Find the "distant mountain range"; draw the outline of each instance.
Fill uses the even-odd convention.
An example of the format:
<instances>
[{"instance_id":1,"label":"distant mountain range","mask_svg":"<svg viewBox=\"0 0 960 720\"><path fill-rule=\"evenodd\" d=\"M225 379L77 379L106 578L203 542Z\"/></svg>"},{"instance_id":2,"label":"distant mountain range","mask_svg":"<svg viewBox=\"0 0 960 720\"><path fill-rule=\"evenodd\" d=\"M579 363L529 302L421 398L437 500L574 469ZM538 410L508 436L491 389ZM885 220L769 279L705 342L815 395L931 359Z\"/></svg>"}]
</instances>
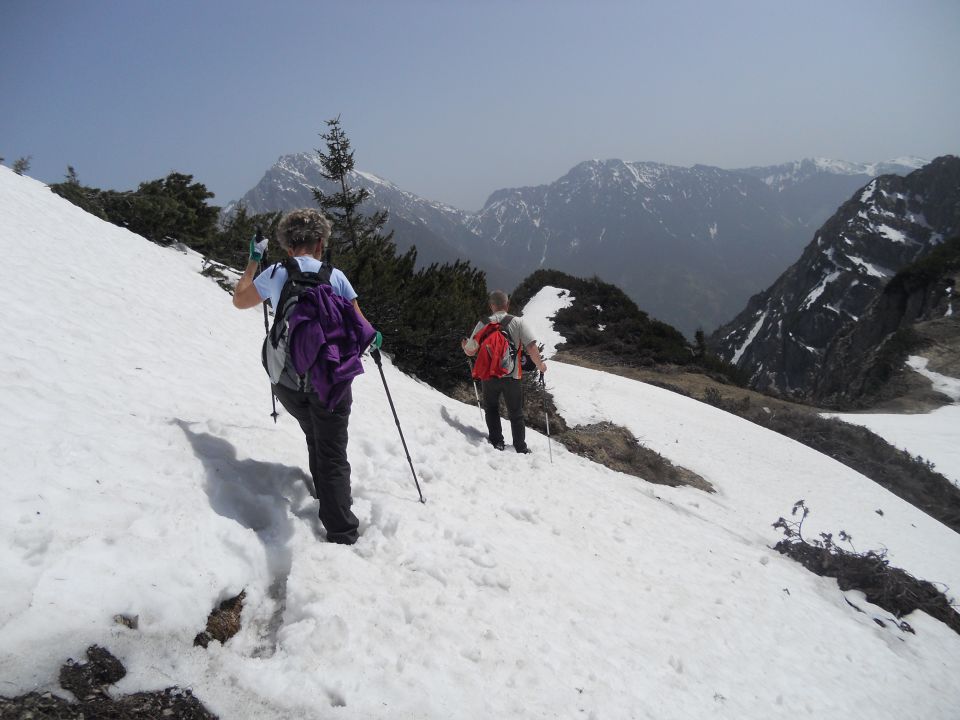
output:
<instances>
[{"instance_id":1,"label":"distant mountain range","mask_svg":"<svg viewBox=\"0 0 960 720\"><path fill-rule=\"evenodd\" d=\"M417 246L421 263L465 258L487 272L489 284L510 290L524 277L538 268L553 268L581 277L598 276L621 287L643 310L691 335L696 328L712 329L735 314L753 294L767 285L797 257L815 229L836 210L837 206L878 173L908 173L925 163L917 158L902 158L885 163L859 164L817 158L774 166L729 170L700 165L687 168L654 163L595 160L580 163L555 182L541 186L503 189L493 192L480 212L470 213L416 196L370 173L355 172L349 182L370 191L372 208L388 210L398 247ZM283 156L241 200L252 213L315 205L311 188L333 189L322 176L315 153Z\"/></svg>"},{"instance_id":2,"label":"distant mountain range","mask_svg":"<svg viewBox=\"0 0 960 720\"><path fill-rule=\"evenodd\" d=\"M869 375L885 360L877 355L897 330L915 321L952 315L952 280L941 277L940 269L913 265L960 232L960 157L943 156L904 177L892 174L877 177L855 192L817 232L800 257L769 288L751 298L742 312L714 333L709 343L726 359L749 373L752 387L808 398L848 404L856 401L857 390L877 390ZM907 267L913 268L907 277L896 275Z\"/></svg>"}]
</instances>

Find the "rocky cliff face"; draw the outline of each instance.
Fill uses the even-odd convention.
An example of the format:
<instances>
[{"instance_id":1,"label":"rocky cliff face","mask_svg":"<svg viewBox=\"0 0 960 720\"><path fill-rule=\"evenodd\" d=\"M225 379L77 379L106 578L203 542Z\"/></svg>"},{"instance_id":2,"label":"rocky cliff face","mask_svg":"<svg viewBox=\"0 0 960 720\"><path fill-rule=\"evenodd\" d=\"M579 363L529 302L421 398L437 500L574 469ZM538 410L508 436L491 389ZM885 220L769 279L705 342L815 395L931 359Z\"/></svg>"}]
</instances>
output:
<instances>
[{"instance_id":1,"label":"rocky cliff face","mask_svg":"<svg viewBox=\"0 0 960 720\"><path fill-rule=\"evenodd\" d=\"M931 298L888 296L883 307L875 304L892 277L901 269L924 256L960 229L960 158L944 156L905 177L885 174L860 189L821 227L800 258L769 289L751 298L745 310L711 336L711 344L723 357L749 372L754 388L811 398L818 386L826 393L835 392L821 378L825 370L825 359L838 339L870 313L871 320L845 343L852 343L840 356L847 362L859 361L856 351L870 345L901 317L930 310Z\"/></svg>"},{"instance_id":2,"label":"rocky cliff face","mask_svg":"<svg viewBox=\"0 0 960 720\"><path fill-rule=\"evenodd\" d=\"M922 259L901 271L889 282L860 319L844 328L828 348L812 394L813 399L823 406L846 408L869 407L895 398L907 391L911 372L903 363L909 353L934 350L933 354L951 356L955 363L960 363L960 312L954 312L955 292L960 282L960 237L956 237L936 248Z\"/></svg>"}]
</instances>

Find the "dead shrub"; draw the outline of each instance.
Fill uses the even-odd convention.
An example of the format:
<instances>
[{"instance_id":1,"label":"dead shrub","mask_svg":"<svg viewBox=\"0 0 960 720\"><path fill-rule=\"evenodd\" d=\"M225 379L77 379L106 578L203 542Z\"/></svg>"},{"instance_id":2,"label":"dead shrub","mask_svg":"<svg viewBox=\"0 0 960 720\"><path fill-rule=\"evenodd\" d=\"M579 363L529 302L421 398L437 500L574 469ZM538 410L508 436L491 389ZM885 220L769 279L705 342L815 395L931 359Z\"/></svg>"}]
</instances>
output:
<instances>
[{"instance_id":1,"label":"dead shrub","mask_svg":"<svg viewBox=\"0 0 960 720\"><path fill-rule=\"evenodd\" d=\"M810 512L803 500L798 500L791 512L792 517L800 516L796 522L780 517L772 526L784 532L784 538L774 546L775 550L795 560L817 575L835 578L841 590L859 590L865 594L867 601L892 613L899 622L902 630L914 632L908 624L900 619L918 609L943 622L960 635L960 617L945 594L933 583L917 579L903 569L890 566L885 550L857 552L852 543L853 538L841 529L837 539L850 545L851 550L845 550L834 542L832 533L821 533L818 539L809 540L802 535L802 523Z\"/></svg>"}]
</instances>

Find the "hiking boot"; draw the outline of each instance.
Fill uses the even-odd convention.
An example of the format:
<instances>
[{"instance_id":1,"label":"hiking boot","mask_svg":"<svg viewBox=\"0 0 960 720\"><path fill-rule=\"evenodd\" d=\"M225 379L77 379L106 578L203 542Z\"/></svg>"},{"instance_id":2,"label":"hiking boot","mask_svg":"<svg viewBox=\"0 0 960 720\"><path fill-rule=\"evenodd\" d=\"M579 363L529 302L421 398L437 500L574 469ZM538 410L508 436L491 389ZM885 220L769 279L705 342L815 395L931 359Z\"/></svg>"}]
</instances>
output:
<instances>
[{"instance_id":1,"label":"hiking boot","mask_svg":"<svg viewBox=\"0 0 960 720\"><path fill-rule=\"evenodd\" d=\"M532 450L527 446L525 445L520 447L515 447L516 452L519 454L532 454Z\"/></svg>"},{"instance_id":2,"label":"hiking boot","mask_svg":"<svg viewBox=\"0 0 960 720\"><path fill-rule=\"evenodd\" d=\"M491 441L491 443L496 450L502 451L505 449L505 445L504 441L500 440L502 441L494 442Z\"/></svg>"}]
</instances>

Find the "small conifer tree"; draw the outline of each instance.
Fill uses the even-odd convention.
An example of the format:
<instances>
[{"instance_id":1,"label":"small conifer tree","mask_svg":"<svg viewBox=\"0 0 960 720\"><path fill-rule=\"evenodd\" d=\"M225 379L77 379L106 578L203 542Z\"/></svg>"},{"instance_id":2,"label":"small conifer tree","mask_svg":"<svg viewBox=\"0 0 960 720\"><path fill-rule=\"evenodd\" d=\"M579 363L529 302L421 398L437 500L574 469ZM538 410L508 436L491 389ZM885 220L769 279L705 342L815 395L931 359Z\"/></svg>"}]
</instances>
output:
<instances>
[{"instance_id":1,"label":"small conifer tree","mask_svg":"<svg viewBox=\"0 0 960 720\"><path fill-rule=\"evenodd\" d=\"M30 170L32 156L25 156L17 159L12 166L12 170L18 175L22 175Z\"/></svg>"},{"instance_id":2,"label":"small conifer tree","mask_svg":"<svg viewBox=\"0 0 960 720\"><path fill-rule=\"evenodd\" d=\"M368 199L370 192L364 188L351 188L349 184L349 174L354 168L354 152L349 139L341 127L339 116L327 121L328 131L320 135L326 145L326 152L317 150L323 170L321 176L339 185L339 189L329 195L318 188L314 189L314 195L319 205L330 218L333 224L331 246L337 249L348 247L355 252L363 242L378 237L390 242L393 232L382 236L382 229L388 218L388 212L381 210L365 216L358 208Z\"/></svg>"},{"instance_id":3,"label":"small conifer tree","mask_svg":"<svg viewBox=\"0 0 960 720\"><path fill-rule=\"evenodd\" d=\"M694 358L701 359L706 356L707 352L704 330L702 328L698 328L695 333Z\"/></svg>"},{"instance_id":4,"label":"small conifer tree","mask_svg":"<svg viewBox=\"0 0 960 720\"><path fill-rule=\"evenodd\" d=\"M328 132L322 135L327 144L327 153L318 150L325 177L338 185L340 189L331 194L314 191L317 202L333 223L332 243L336 249L335 265L345 272L359 293L364 314L384 336L384 347L392 353L397 366L442 390L450 389L465 377L466 364L458 341L472 326L485 301L486 285L484 273L463 262L430 266L417 271L415 247L399 255L390 233L385 234L381 231L389 216L385 210L362 213L360 207L370 194L366 189L351 189L348 177L354 166L353 151L338 118L327 121Z\"/></svg>"}]
</instances>

